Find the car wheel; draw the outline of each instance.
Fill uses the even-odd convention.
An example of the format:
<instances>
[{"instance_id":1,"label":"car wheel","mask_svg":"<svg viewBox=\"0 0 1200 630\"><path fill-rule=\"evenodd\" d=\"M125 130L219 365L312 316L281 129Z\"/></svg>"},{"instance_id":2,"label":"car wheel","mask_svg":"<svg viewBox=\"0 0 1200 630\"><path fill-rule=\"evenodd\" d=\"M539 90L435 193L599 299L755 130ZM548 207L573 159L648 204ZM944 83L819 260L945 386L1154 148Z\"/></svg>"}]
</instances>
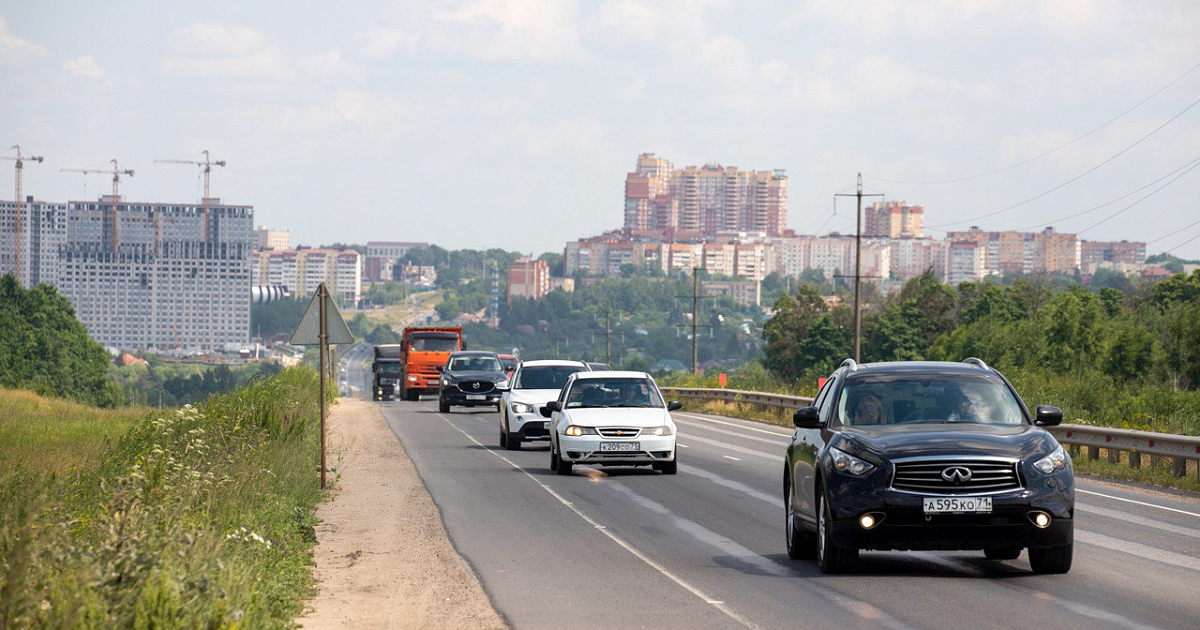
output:
<instances>
[{"instance_id":1,"label":"car wheel","mask_svg":"<svg viewBox=\"0 0 1200 630\"><path fill-rule=\"evenodd\" d=\"M502 447L507 447L507 431L502 427L500 432L499 445Z\"/></svg>"},{"instance_id":2,"label":"car wheel","mask_svg":"<svg viewBox=\"0 0 1200 630\"><path fill-rule=\"evenodd\" d=\"M990 560L1011 560L1016 559L1020 555L1022 548L1018 546L1012 546L1008 547L984 549L985 557Z\"/></svg>"},{"instance_id":3,"label":"car wheel","mask_svg":"<svg viewBox=\"0 0 1200 630\"><path fill-rule=\"evenodd\" d=\"M558 454L557 450L552 448L552 468L556 471L558 475L568 476L572 474L573 462L563 460Z\"/></svg>"},{"instance_id":4,"label":"car wheel","mask_svg":"<svg viewBox=\"0 0 1200 630\"><path fill-rule=\"evenodd\" d=\"M522 439L513 433L509 433L507 437L507 441L506 448L509 450L520 450L522 443Z\"/></svg>"},{"instance_id":5,"label":"car wheel","mask_svg":"<svg viewBox=\"0 0 1200 630\"><path fill-rule=\"evenodd\" d=\"M552 443L550 454L550 469L553 471L557 471L559 466L559 459L557 454Z\"/></svg>"},{"instance_id":6,"label":"car wheel","mask_svg":"<svg viewBox=\"0 0 1200 630\"><path fill-rule=\"evenodd\" d=\"M404 399L410 401L419 401L420 397L420 392L416 391L411 391L413 392L406 391Z\"/></svg>"},{"instance_id":7,"label":"car wheel","mask_svg":"<svg viewBox=\"0 0 1200 630\"><path fill-rule=\"evenodd\" d=\"M443 399L439 398L439 411L443 413L450 413L450 406L448 402Z\"/></svg>"},{"instance_id":8,"label":"car wheel","mask_svg":"<svg viewBox=\"0 0 1200 630\"><path fill-rule=\"evenodd\" d=\"M1061 574L1066 573L1071 569L1073 554L1073 543L1061 546L1042 548L1029 548L1028 552L1030 564L1034 573L1043 574Z\"/></svg>"},{"instance_id":9,"label":"car wheel","mask_svg":"<svg viewBox=\"0 0 1200 630\"><path fill-rule=\"evenodd\" d=\"M789 557L793 559L810 559L816 556L817 549L816 538L813 534L802 529L794 515L793 494L789 485L785 483L786 546Z\"/></svg>"},{"instance_id":10,"label":"car wheel","mask_svg":"<svg viewBox=\"0 0 1200 630\"><path fill-rule=\"evenodd\" d=\"M665 475L673 475L677 474L678 452L676 452L674 459L671 461L659 463L661 472Z\"/></svg>"},{"instance_id":11,"label":"car wheel","mask_svg":"<svg viewBox=\"0 0 1200 630\"><path fill-rule=\"evenodd\" d=\"M818 489L817 495L818 505L818 536L817 546L818 566L821 572L829 574L850 572L854 570L859 554L859 549L846 549L835 546L830 528L832 521L831 509L828 505L823 489Z\"/></svg>"}]
</instances>

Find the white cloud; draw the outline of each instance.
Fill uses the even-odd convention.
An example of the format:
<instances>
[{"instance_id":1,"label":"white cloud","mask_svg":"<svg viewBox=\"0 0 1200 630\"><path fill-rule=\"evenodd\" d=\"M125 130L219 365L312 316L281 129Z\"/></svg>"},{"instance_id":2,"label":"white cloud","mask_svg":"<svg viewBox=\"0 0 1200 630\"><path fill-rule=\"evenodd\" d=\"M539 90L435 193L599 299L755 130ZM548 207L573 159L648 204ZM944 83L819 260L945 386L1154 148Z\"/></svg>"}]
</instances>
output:
<instances>
[{"instance_id":1,"label":"white cloud","mask_svg":"<svg viewBox=\"0 0 1200 630\"><path fill-rule=\"evenodd\" d=\"M354 37L358 42L358 52L365 58L378 61L390 58L399 49L404 49L411 54L415 51L420 40L420 36L400 29L373 29L356 33Z\"/></svg>"},{"instance_id":2,"label":"white cloud","mask_svg":"<svg viewBox=\"0 0 1200 630\"><path fill-rule=\"evenodd\" d=\"M260 51L268 46L267 36L260 30L246 26L211 23L193 23L175 32L175 41L178 47L186 51L195 53L228 56L236 56L251 55Z\"/></svg>"},{"instance_id":3,"label":"white cloud","mask_svg":"<svg viewBox=\"0 0 1200 630\"><path fill-rule=\"evenodd\" d=\"M63 64L63 68L69 73L74 76L80 76L100 80L106 78L106 73L98 64L93 56L87 55L68 60Z\"/></svg>"},{"instance_id":4,"label":"white cloud","mask_svg":"<svg viewBox=\"0 0 1200 630\"><path fill-rule=\"evenodd\" d=\"M284 83L294 76L293 64L284 51L266 37L262 32L250 27L207 23L194 23L175 32L176 47L186 54L168 56L161 64L162 69L169 74L193 78L248 80L260 82L263 87Z\"/></svg>"},{"instance_id":5,"label":"white cloud","mask_svg":"<svg viewBox=\"0 0 1200 630\"><path fill-rule=\"evenodd\" d=\"M364 80L365 76L363 69L354 63L344 59L340 51L335 49L326 53L302 59L299 64L304 69L321 76L336 77L343 77L360 82Z\"/></svg>"},{"instance_id":6,"label":"white cloud","mask_svg":"<svg viewBox=\"0 0 1200 630\"><path fill-rule=\"evenodd\" d=\"M578 3L559 0L469 0L450 10L436 13L432 18L444 27L433 34L429 42L436 52L452 52L487 61L553 63L586 57L579 40L578 24L579 12Z\"/></svg>"},{"instance_id":7,"label":"white cloud","mask_svg":"<svg viewBox=\"0 0 1200 630\"><path fill-rule=\"evenodd\" d=\"M31 56L39 56L45 53L44 48L29 41L13 35L4 17L0 15L0 66L13 65Z\"/></svg>"}]
</instances>

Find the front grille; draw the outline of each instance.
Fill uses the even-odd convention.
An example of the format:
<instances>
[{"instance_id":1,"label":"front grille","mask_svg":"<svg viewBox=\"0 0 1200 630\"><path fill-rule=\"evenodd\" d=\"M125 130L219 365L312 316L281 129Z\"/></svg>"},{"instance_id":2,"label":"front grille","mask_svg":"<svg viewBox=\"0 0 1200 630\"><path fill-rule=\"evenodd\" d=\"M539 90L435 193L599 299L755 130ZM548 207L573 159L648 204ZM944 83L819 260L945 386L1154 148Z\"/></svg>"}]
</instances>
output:
<instances>
[{"instance_id":1,"label":"front grille","mask_svg":"<svg viewBox=\"0 0 1200 630\"><path fill-rule=\"evenodd\" d=\"M898 491L938 495L982 495L1000 493L1023 488L1015 460L999 459L964 459L946 458L942 459L922 459L896 462L892 488ZM960 473L965 470L970 472L969 479L963 479Z\"/></svg>"},{"instance_id":2,"label":"front grille","mask_svg":"<svg viewBox=\"0 0 1200 630\"><path fill-rule=\"evenodd\" d=\"M491 392L495 388L495 384L493 382L485 381L463 381L458 384L458 388L462 391L468 394L479 394Z\"/></svg>"},{"instance_id":3,"label":"front grille","mask_svg":"<svg viewBox=\"0 0 1200 630\"><path fill-rule=\"evenodd\" d=\"M634 427L603 427L597 429L600 435L607 438L633 438L639 435L641 429Z\"/></svg>"}]
</instances>

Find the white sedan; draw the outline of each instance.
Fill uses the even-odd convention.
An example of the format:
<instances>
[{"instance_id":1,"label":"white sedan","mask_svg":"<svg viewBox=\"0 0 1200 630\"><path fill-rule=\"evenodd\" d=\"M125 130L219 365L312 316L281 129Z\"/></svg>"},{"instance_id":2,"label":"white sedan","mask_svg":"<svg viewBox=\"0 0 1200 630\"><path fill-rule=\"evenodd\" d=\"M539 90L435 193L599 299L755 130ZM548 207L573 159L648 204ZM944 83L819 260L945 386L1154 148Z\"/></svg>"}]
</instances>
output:
<instances>
[{"instance_id":1,"label":"white sedan","mask_svg":"<svg viewBox=\"0 0 1200 630\"><path fill-rule=\"evenodd\" d=\"M510 450L519 450L523 441L549 440L548 421L539 414L539 408L548 401L557 398L570 376L575 373L588 370L584 363L576 361L554 360L533 360L520 363L511 380L511 389L502 392L499 445Z\"/></svg>"},{"instance_id":2,"label":"white sedan","mask_svg":"<svg viewBox=\"0 0 1200 630\"><path fill-rule=\"evenodd\" d=\"M569 378L558 398L541 407L541 415L550 419L551 455L550 468L561 475L570 475L574 464L580 463L607 466L651 466L667 475L677 472L676 426L668 412L681 408L679 401L665 402L657 385L651 376L643 372L604 371L576 373Z\"/></svg>"}]
</instances>

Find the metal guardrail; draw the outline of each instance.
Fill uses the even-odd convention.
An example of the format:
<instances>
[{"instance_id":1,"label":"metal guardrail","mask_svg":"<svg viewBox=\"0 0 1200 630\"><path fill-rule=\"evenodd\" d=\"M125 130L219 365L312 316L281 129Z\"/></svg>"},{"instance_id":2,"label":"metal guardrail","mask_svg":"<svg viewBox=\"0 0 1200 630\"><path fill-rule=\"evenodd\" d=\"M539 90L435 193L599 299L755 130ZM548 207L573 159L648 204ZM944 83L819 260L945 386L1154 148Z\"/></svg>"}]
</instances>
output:
<instances>
[{"instance_id":1,"label":"metal guardrail","mask_svg":"<svg viewBox=\"0 0 1200 630\"><path fill-rule=\"evenodd\" d=\"M1047 428L1059 442L1069 447L1073 454L1079 454L1086 447L1088 459L1099 459L1101 450L1105 451L1109 463L1121 462L1121 453L1125 453L1128 464L1133 468L1141 468L1143 455L1149 455L1153 461L1162 457L1171 458L1173 474L1178 478L1187 475L1187 461L1197 461L1197 480L1200 481L1200 437L1185 436L1087 425L1070 424ZM668 398L683 400L710 400L738 404L750 404L783 410L795 409L812 404L811 398L739 390L665 387L661 389Z\"/></svg>"}]
</instances>

